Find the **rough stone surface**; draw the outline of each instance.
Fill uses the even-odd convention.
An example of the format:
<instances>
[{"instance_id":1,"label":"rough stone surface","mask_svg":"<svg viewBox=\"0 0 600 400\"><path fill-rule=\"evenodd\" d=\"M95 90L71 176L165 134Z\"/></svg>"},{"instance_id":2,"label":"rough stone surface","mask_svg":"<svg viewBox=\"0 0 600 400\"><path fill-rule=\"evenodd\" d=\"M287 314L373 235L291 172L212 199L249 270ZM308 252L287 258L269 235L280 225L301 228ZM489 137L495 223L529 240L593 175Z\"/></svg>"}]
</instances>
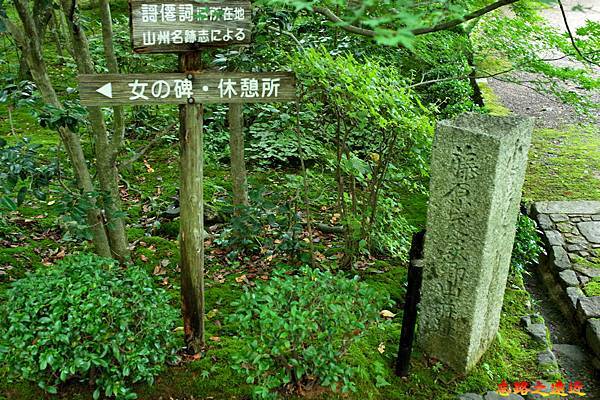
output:
<instances>
[{"instance_id":1,"label":"rough stone surface","mask_svg":"<svg viewBox=\"0 0 600 400\"><path fill-rule=\"evenodd\" d=\"M552 230L550 231L546 231L545 234L548 242L550 246L560 246L564 245L564 240L561 234L557 231Z\"/></svg>"},{"instance_id":2,"label":"rough stone surface","mask_svg":"<svg viewBox=\"0 0 600 400\"><path fill-rule=\"evenodd\" d=\"M600 201L551 201L549 202L538 202L535 204L535 208L538 213L549 214L578 214L583 215L600 214Z\"/></svg>"},{"instance_id":3,"label":"rough stone surface","mask_svg":"<svg viewBox=\"0 0 600 400\"><path fill-rule=\"evenodd\" d=\"M513 393L508 396L502 396L500 395L496 392L492 391L488 391L484 396L484 400L523 400L525 399L521 396Z\"/></svg>"},{"instance_id":4,"label":"rough stone surface","mask_svg":"<svg viewBox=\"0 0 600 400\"><path fill-rule=\"evenodd\" d=\"M591 278L600 277L600 268L590 268L574 263L573 268L574 270Z\"/></svg>"},{"instance_id":5,"label":"rough stone surface","mask_svg":"<svg viewBox=\"0 0 600 400\"><path fill-rule=\"evenodd\" d=\"M569 219L567 215L563 214L551 214L550 217L553 222L562 222L569 221Z\"/></svg>"},{"instance_id":6,"label":"rough stone surface","mask_svg":"<svg viewBox=\"0 0 600 400\"><path fill-rule=\"evenodd\" d=\"M575 272L572 270L564 270L559 273L559 278L561 283L564 287L579 286L580 283Z\"/></svg>"},{"instance_id":7,"label":"rough stone surface","mask_svg":"<svg viewBox=\"0 0 600 400\"><path fill-rule=\"evenodd\" d=\"M430 190L425 247L425 260L418 340L425 353L446 363L458 371L465 372L473 367L491 344L497 333L510 261L532 128L532 120L519 117L494 117L470 113L449 121L443 121L438 124L432 152Z\"/></svg>"},{"instance_id":8,"label":"rough stone surface","mask_svg":"<svg viewBox=\"0 0 600 400\"><path fill-rule=\"evenodd\" d=\"M596 356L600 357L600 319L595 318L587 321L586 326L586 340L589 346L594 352Z\"/></svg>"},{"instance_id":9,"label":"rough stone surface","mask_svg":"<svg viewBox=\"0 0 600 400\"><path fill-rule=\"evenodd\" d=\"M580 298L577 307L578 312L581 318L585 320L592 318L600 318L600 296L596 296L592 297L586 297Z\"/></svg>"},{"instance_id":10,"label":"rough stone surface","mask_svg":"<svg viewBox=\"0 0 600 400\"><path fill-rule=\"evenodd\" d=\"M539 214L537 218L538 224L541 229L545 230L549 230L553 229L554 225L552 221L548 215L544 214Z\"/></svg>"},{"instance_id":11,"label":"rough stone surface","mask_svg":"<svg viewBox=\"0 0 600 400\"><path fill-rule=\"evenodd\" d=\"M581 222L577 224L578 228L581 233L589 242L596 243L600 243L600 221L589 221L587 222Z\"/></svg>"},{"instance_id":12,"label":"rough stone surface","mask_svg":"<svg viewBox=\"0 0 600 400\"><path fill-rule=\"evenodd\" d=\"M588 356L580 346L569 344L553 344L553 351L559 359L564 357L568 358L574 362L579 363L584 363L588 362Z\"/></svg>"},{"instance_id":13,"label":"rough stone surface","mask_svg":"<svg viewBox=\"0 0 600 400\"><path fill-rule=\"evenodd\" d=\"M558 270L563 270L571 268L571 263L568 254L562 246L552 246L551 253L551 260Z\"/></svg>"},{"instance_id":14,"label":"rough stone surface","mask_svg":"<svg viewBox=\"0 0 600 400\"><path fill-rule=\"evenodd\" d=\"M458 398L458 400L483 400L483 396L473 393L465 393L467 394L460 395Z\"/></svg>"},{"instance_id":15,"label":"rough stone surface","mask_svg":"<svg viewBox=\"0 0 600 400\"><path fill-rule=\"evenodd\" d=\"M571 252L575 252L585 250L586 248L584 244L573 244L567 246L567 251Z\"/></svg>"},{"instance_id":16,"label":"rough stone surface","mask_svg":"<svg viewBox=\"0 0 600 400\"><path fill-rule=\"evenodd\" d=\"M575 310L577 309L577 303L579 298L581 297L585 297L585 296L582 290L578 287L567 287L566 291L571 303L572 309Z\"/></svg>"},{"instance_id":17,"label":"rough stone surface","mask_svg":"<svg viewBox=\"0 0 600 400\"><path fill-rule=\"evenodd\" d=\"M558 364L556 357L552 351L547 350L538 354L538 363L541 369L547 373L559 372Z\"/></svg>"},{"instance_id":18,"label":"rough stone surface","mask_svg":"<svg viewBox=\"0 0 600 400\"><path fill-rule=\"evenodd\" d=\"M541 323L537 323L533 324L530 324L526 326L526 330L536 341L540 343L545 344L547 340L546 332L546 328L545 324Z\"/></svg>"}]
</instances>

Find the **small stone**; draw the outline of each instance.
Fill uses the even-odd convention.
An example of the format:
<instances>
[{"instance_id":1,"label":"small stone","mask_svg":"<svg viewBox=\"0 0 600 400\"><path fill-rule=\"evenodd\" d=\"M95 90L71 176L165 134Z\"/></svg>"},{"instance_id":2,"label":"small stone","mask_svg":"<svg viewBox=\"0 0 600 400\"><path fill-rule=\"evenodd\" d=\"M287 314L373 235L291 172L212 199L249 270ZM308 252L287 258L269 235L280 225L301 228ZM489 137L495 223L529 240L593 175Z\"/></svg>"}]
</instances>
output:
<instances>
[{"instance_id":1,"label":"small stone","mask_svg":"<svg viewBox=\"0 0 600 400\"><path fill-rule=\"evenodd\" d=\"M543 230L551 230L555 227L549 216L545 214L540 214L537 216L537 220L539 227Z\"/></svg>"},{"instance_id":2,"label":"small stone","mask_svg":"<svg viewBox=\"0 0 600 400\"><path fill-rule=\"evenodd\" d=\"M546 202L536 202L534 206L536 213L555 214L576 214L583 215L600 214L600 201L550 201Z\"/></svg>"},{"instance_id":3,"label":"small stone","mask_svg":"<svg viewBox=\"0 0 600 400\"><path fill-rule=\"evenodd\" d=\"M580 251L579 254L580 256L586 258L584 257L589 257L590 255L590 253L586 251Z\"/></svg>"},{"instance_id":4,"label":"small stone","mask_svg":"<svg viewBox=\"0 0 600 400\"><path fill-rule=\"evenodd\" d=\"M565 233L569 232L573 233L577 233L574 231L573 232L574 225L569 222L562 222L557 224L557 228L560 232Z\"/></svg>"},{"instance_id":5,"label":"small stone","mask_svg":"<svg viewBox=\"0 0 600 400\"><path fill-rule=\"evenodd\" d=\"M563 214L551 214L550 217L553 222L562 222L569 221L569 217L567 215Z\"/></svg>"},{"instance_id":6,"label":"small stone","mask_svg":"<svg viewBox=\"0 0 600 400\"><path fill-rule=\"evenodd\" d=\"M571 302L571 303L573 310L577 310L577 305L578 299L585 296L581 288L577 287L567 287L566 292Z\"/></svg>"},{"instance_id":7,"label":"small stone","mask_svg":"<svg viewBox=\"0 0 600 400\"><path fill-rule=\"evenodd\" d=\"M582 221L582 217L578 217L579 216L575 217L571 217L570 220L572 222L580 222Z\"/></svg>"},{"instance_id":8,"label":"small stone","mask_svg":"<svg viewBox=\"0 0 600 400\"><path fill-rule=\"evenodd\" d=\"M564 240L561 234L557 231L552 230L554 231L546 231L545 234L547 240L549 245L552 246L563 246L564 244Z\"/></svg>"},{"instance_id":9,"label":"small stone","mask_svg":"<svg viewBox=\"0 0 600 400\"><path fill-rule=\"evenodd\" d=\"M596 243L600 243L600 221L589 221L587 222L581 222L577 224L578 227L581 233L589 242Z\"/></svg>"},{"instance_id":10,"label":"small stone","mask_svg":"<svg viewBox=\"0 0 600 400\"><path fill-rule=\"evenodd\" d=\"M579 281L575 272L571 270L564 270L559 273L559 278L560 282L563 287L575 286L579 286Z\"/></svg>"},{"instance_id":11,"label":"small stone","mask_svg":"<svg viewBox=\"0 0 600 400\"><path fill-rule=\"evenodd\" d=\"M549 369L547 367L552 367L556 365L556 357L552 351L548 350L539 353L538 356L538 364L543 367L546 367L545 369Z\"/></svg>"},{"instance_id":12,"label":"small stone","mask_svg":"<svg viewBox=\"0 0 600 400\"><path fill-rule=\"evenodd\" d=\"M572 244L567 246L567 251L570 252L574 252L586 250L586 247L582 244Z\"/></svg>"},{"instance_id":13,"label":"small stone","mask_svg":"<svg viewBox=\"0 0 600 400\"><path fill-rule=\"evenodd\" d=\"M595 318L587 321L586 326L586 341L588 345L594 352L596 356L600 357L600 319Z\"/></svg>"},{"instance_id":14,"label":"small stone","mask_svg":"<svg viewBox=\"0 0 600 400\"><path fill-rule=\"evenodd\" d=\"M595 215L591 216L591 219L595 221L600 221L600 215Z\"/></svg>"},{"instance_id":15,"label":"small stone","mask_svg":"<svg viewBox=\"0 0 600 400\"><path fill-rule=\"evenodd\" d=\"M528 315L526 316L521 317L521 320L520 320L523 326L526 327L530 325L531 323L531 316Z\"/></svg>"},{"instance_id":16,"label":"small stone","mask_svg":"<svg viewBox=\"0 0 600 400\"><path fill-rule=\"evenodd\" d=\"M583 297L579 299L577 306L578 314L582 320L587 320L593 318L600 318L600 296L596 296L592 297Z\"/></svg>"},{"instance_id":17,"label":"small stone","mask_svg":"<svg viewBox=\"0 0 600 400\"><path fill-rule=\"evenodd\" d=\"M572 266L574 270L591 278L600 277L600 268L589 268L576 263Z\"/></svg>"},{"instance_id":18,"label":"small stone","mask_svg":"<svg viewBox=\"0 0 600 400\"><path fill-rule=\"evenodd\" d=\"M527 326L526 326L525 330L531 335L534 340L540 343L545 344L546 344L547 339L546 332L546 327L544 324L540 323L534 323L536 324L531 324Z\"/></svg>"},{"instance_id":19,"label":"small stone","mask_svg":"<svg viewBox=\"0 0 600 400\"><path fill-rule=\"evenodd\" d=\"M458 398L458 400L483 400L483 396L473 393L465 393L467 394L460 395Z\"/></svg>"},{"instance_id":20,"label":"small stone","mask_svg":"<svg viewBox=\"0 0 600 400\"><path fill-rule=\"evenodd\" d=\"M579 219L581 219L581 221L589 221L593 220L592 217L593 216L583 216Z\"/></svg>"},{"instance_id":21,"label":"small stone","mask_svg":"<svg viewBox=\"0 0 600 400\"><path fill-rule=\"evenodd\" d=\"M563 270L571 268L571 265L568 254L562 246L552 246L551 251L551 259L556 268L560 270Z\"/></svg>"},{"instance_id":22,"label":"small stone","mask_svg":"<svg viewBox=\"0 0 600 400\"><path fill-rule=\"evenodd\" d=\"M578 254L574 253L569 253L568 256L570 260L570 261L574 262L578 260L580 258Z\"/></svg>"},{"instance_id":23,"label":"small stone","mask_svg":"<svg viewBox=\"0 0 600 400\"><path fill-rule=\"evenodd\" d=\"M484 395L484 400L523 400L525 399L521 396L513 393L508 396L502 396L497 393L498 392L489 391Z\"/></svg>"},{"instance_id":24,"label":"small stone","mask_svg":"<svg viewBox=\"0 0 600 400\"><path fill-rule=\"evenodd\" d=\"M567 358L577 365L584 365L588 362L589 358L587 353L589 353L588 349L583 350L580 346L568 344L555 344L552 349L560 364L560 360Z\"/></svg>"},{"instance_id":25,"label":"small stone","mask_svg":"<svg viewBox=\"0 0 600 400\"><path fill-rule=\"evenodd\" d=\"M585 245L588 243L584 238L580 236L573 235L569 237L568 237L566 241L570 244L580 244Z\"/></svg>"}]
</instances>

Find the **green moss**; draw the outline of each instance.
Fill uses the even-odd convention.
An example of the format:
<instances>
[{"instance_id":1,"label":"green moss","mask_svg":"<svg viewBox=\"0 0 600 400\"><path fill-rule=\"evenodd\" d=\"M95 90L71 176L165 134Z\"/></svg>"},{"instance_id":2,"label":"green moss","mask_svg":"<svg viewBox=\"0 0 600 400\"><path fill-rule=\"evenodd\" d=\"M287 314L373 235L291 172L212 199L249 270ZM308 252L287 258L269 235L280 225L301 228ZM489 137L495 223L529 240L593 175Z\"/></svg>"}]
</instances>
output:
<instances>
[{"instance_id":1,"label":"green moss","mask_svg":"<svg viewBox=\"0 0 600 400\"><path fill-rule=\"evenodd\" d=\"M492 115L502 116L506 116L512 113L510 110L502 104L497 96L490 87L490 86L483 82L479 84L484 100L486 110Z\"/></svg>"},{"instance_id":2,"label":"green moss","mask_svg":"<svg viewBox=\"0 0 600 400\"><path fill-rule=\"evenodd\" d=\"M598 182L600 175L600 133L596 127L588 126L570 126L562 130L544 129L535 130L529 157L529 163L524 186L524 198L529 201L546 200L570 200L577 199L600 200L600 186Z\"/></svg>"},{"instance_id":3,"label":"green moss","mask_svg":"<svg viewBox=\"0 0 600 400\"><path fill-rule=\"evenodd\" d=\"M600 296L600 277L596 277L589 282L584 286L583 290L586 295L591 297L594 296Z\"/></svg>"}]
</instances>

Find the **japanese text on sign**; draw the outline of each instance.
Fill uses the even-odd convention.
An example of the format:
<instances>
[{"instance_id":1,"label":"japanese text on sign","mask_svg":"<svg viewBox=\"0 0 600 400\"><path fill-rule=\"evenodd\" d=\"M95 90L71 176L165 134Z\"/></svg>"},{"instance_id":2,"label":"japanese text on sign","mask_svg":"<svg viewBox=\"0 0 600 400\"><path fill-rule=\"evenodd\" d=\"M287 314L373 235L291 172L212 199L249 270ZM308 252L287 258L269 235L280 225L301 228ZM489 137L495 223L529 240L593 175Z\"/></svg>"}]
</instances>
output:
<instances>
[{"instance_id":1,"label":"japanese text on sign","mask_svg":"<svg viewBox=\"0 0 600 400\"><path fill-rule=\"evenodd\" d=\"M141 18L143 23L175 22L212 21L244 21L246 17L245 9L241 7L213 6L205 6L190 4L141 4Z\"/></svg>"},{"instance_id":2,"label":"japanese text on sign","mask_svg":"<svg viewBox=\"0 0 600 400\"><path fill-rule=\"evenodd\" d=\"M217 2L192 2L188 0L168 0L164 3L159 0L155 1L147 0L130 0L131 12L132 41L134 50L138 52L169 52L192 51L205 46L224 46L234 44L250 43L251 37L251 6L249 1L232 1L225 4Z\"/></svg>"},{"instance_id":3,"label":"japanese text on sign","mask_svg":"<svg viewBox=\"0 0 600 400\"><path fill-rule=\"evenodd\" d=\"M260 79L252 78L230 79L220 79L218 86L220 99L231 99L235 97L244 98L278 98L281 78L264 78ZM163 99L169 97L172 93L177 99L186 98L190 98L194 96L194 90L193 83L190 79L174 80L172 85L169 81L163 80L159 80L152 82L141 82L137 79L127 85L131 88L130 100L148 100L150 97ZM203 92L208 92L211 87L200 85Z\"/></svg>"}]
</instances>

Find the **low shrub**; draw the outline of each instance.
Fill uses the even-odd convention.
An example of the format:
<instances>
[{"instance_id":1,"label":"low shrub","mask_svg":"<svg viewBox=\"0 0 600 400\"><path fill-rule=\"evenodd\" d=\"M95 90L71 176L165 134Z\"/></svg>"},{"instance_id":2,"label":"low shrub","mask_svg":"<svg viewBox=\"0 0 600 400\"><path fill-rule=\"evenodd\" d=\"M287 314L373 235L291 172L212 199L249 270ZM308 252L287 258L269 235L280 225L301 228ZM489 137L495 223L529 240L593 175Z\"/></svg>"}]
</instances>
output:
<instances>
[{"instance_id":1,"label":"low shrub","mask_svg":"<svg viewBox=\"0 0 600 400\"><path fill-rule=\"evenodd\" d=\"M544 250L543 245L534 220L525 215L520 214L517 223L515 239L512 252L511 263L511 277L521 276L525 271L525 267L538 262L540 256Z\"/></svg>"},{"instance_id":2,"label":"low shrub","mask_svg":"<svg viewBox=\"0 0 600 400\"><path fill-rule=\"evenodd\" d=\"M133 383L145 381L150 384L165 362L174 361L175 337L171 331L178 316L176 310L170 305L165 291L156 287L147 273L134 266L124 269L112 260L86 254L68 257L54 266L38 271L14 283L6 294L6 298L0 308L0 362L9 372L11 378L20 378L37 382L39 386L50 393L57 393L58 385L71 379L95 384L94 399L98 399L101 395L123 399L137 398L129 386Z\"/></svg>"},{"instance_id":3,"label":"low shrub","mask_svg":"<svg viewBox=\"0 0 600 400\"><path fill-rule=\"evenodd\" d=\"M255 385L254 396L261 398L275 398L277 388L298 392L318 385L345 392L356 390L351 380L356 370L345 362L344 357L350 345L363 334L368 326L376 321L379 311L390 300L376 296L373 289L355 279L349 279L317 270L303 268L298 275L289 276L278 272L270 282L259 284L255 289L246 291L238 302L232 304L238 308L230 320L237 328L242 347L234 357L235 364L234 368L247 376L246 382Z\"/></svg>"}]
</instances>

